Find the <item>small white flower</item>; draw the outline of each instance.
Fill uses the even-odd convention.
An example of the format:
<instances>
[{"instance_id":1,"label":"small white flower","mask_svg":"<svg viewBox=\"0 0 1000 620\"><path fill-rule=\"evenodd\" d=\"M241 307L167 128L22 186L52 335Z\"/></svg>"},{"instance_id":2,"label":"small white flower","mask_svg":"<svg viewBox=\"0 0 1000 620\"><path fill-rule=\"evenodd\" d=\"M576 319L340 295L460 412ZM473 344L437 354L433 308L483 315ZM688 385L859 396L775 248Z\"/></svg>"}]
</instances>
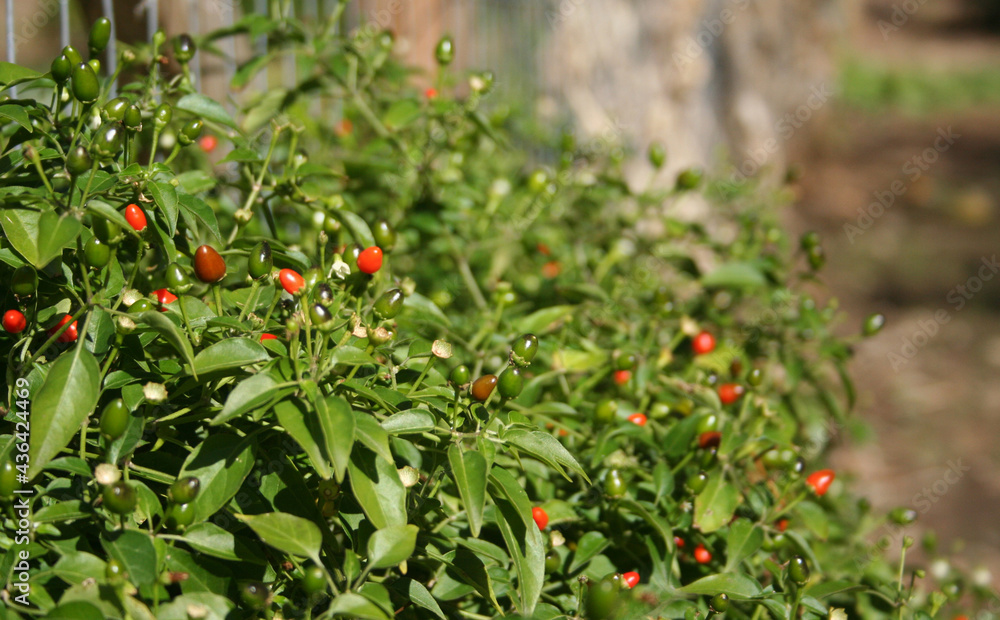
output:
<instances>
[{"instance_id":1,"label":"small white flower","mask_svg":"<svg viewBox=\"0 0 1000 620\"><path fill-rule=\"evenodd\" d=\"M350 266L342 260L337 260L332 267L331 274L343 279L350 275L351 271Z\"/></svg>"},{"instance_id":2,"label":"small white flower","mask_svg":"<svg viewBox=\"0 0 1000 620\"><path fill-rule=\"evenodd\" d=\"M143 386L143 393L147 401L154 403L159 403L164 402L167 398L167 392L163 384L153 382L149 382Z\"/></svg>"},{"instance_id":3,"label":"small white flower","mask_svg":"<svg viewBox=\"0 0 1000 620\"><path fill-rule=\"evenodd\" d=\"M946 559L937 559L932 562L930 566L930 573L934 578L939 580L947 577L950 571L950 566Z\"/></svg>"},{"instance_id":4,"label":"small white flower","mask_svg":"<svg viewBox=\"0 0 1000 620\"><path fill-rule=\"evenodd\" d=\"M102 485L110 485L119 481L121 477L121 472L114 464L103 463L96 466L94 475L97 482Z\"/></svg>"}]
</instances>

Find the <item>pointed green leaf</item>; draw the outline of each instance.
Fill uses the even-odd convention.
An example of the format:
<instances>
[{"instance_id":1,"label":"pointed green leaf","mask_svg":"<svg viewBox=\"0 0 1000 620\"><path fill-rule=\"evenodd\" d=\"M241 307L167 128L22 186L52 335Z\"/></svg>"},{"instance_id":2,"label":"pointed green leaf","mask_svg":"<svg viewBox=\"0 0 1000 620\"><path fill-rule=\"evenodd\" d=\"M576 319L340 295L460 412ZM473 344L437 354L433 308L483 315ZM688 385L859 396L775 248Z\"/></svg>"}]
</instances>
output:
<instances>
[{"instance_id":1,"label":"pointed green leaf","mask_svg":"<svg viewBox=\"0 0 1000 620\"><path fill-rule=\"evenodd\" d=\"M448 457L452 475L457 487L464 506L472 535L478 538L481 529L486 498L486 489L488 474L486 459L478 451L463 451L457 444L452 444L448 451Z\"/></svg>"},{"instance_id":2,"label":"pointed green leaf","mask_svg":"<svg viewBox=\"0 0 1000 620\"><path fill-rule=\"evenodd\" d=\"M710 477L706 486L695 500L694 524L704 533L712 532L727 524L732 517L739 503L739 493L737 489L726 482L721 472L714 472Z\"/></svg>"},{"instance_id":3,"label":"pointed green leaf","mask_svg":"<svg viewBox=\"0 0 1000 620\"><path fill-rule=\"evenodd\" d=\"M707 576L679 589L680 592L701 595L713 595L725 592L730 598L738 599L747 599L760 596L762 592L760 585L753 579L745 575L737 573L733 574L724 573Z\"/></svg>"},{"instance_id":4,"label":"pointed green leaf","mask_svg":"<svg viewBox=\"0 0 1000 620\"><path fill-rule=\"evenodd\" d=\"M116 531L110 540L102 538L101 543L109 555L121 564L130 581L137 585L151 585L158 577L157 555L151 534L136 530Z\"/></svg>"},{"instance_id":5,"label":"pointed green leaf","mask_svg":"<svg viewBox=\"0 0 1000 620\"><path fill-rule=\"evenodd\" d=\"M365 248L375 245L374 238L366 221L358 215L350 211L339 209L333 209L328 211L328 215L331 215L343 224L348 230L355 241Z\"/></svg>"},{"instance_id":6,"label":"pointed green leaf","mask_svg":"<svg viewBox=\"0 0 1000 620\"><path fill-rule=\"evenodd\" d=\"M422 583L410 578L402 578L393 582L390 587L405 599L411 601L417 606L429 611L442 620L447 620L447 619L436 600Z\"/></svg>"},{"instance_id":7,"label":"pointed green leaf","mask_svg":"<svg viewBox=\"0 0 1000 620\"><path fill-rule=\"evenodd\" d=\"M193 549L202 553L221 559L242 562L247 562L260 565L265 564L265 560L256 547L245 544L242 537L238 538L230 532L211 522L206 521L192 525L183 532L183 540Z\"/></svg>"},{"instance_id":8,"label":"pointed green leaf","mask_svg":"<svg viewBox=\"0 0 1000 620\"><path fill-rule=\"evenodd\" d=\"M177 477L194 476L200 480L200 491L193 501L195 509L195 522L204 521L228 503L235 495L254 466L253 452L251 443L229 433L210 434L186 459Z\"/></svg>"},{"instance_id":9,"label":"pointed green leaf","mask_svg":"<svg viewBox=\"0 0 1000 620\"><path fill-rule=\"evenodd\" d=\"M750 263L728 263L720 266L702 278L702 285L707 287L752 288L766 284L766 279L762 272L754 265Z\"/></svg>"},{"instance_id":10,"label":"pointed green leaf","mask_svg":"<svg viewBox=\"0 0 1000 620\"><path fill-rule=\"evenodd\" d=\"M177 191L175 187L169 183L165 182L153 182L146 185L158 209L163 213L167 226L168 233L172 238L176 232L176 228L177 220L179 215Z\"/></svg>"},{"instance_id":11,"label":"pointed green leaf","mask_svg":"<svg viewBox=\"0 0 1000 620\"><path fill-rule=\"evenodd\" d=\"M553 306L541 309L523 318L518 322L517 327L518 332L539 334L547 332L557 324L570 317L576 309L573 305L561 305L559 306Z\"/></svg>"},{"instance_id":12,"label":"pointed green leaf","mask_svg":"<svg viewBox=\"0 0 1000 620\"><path fill-rule=\"evenodd\" d=\"M474 553L461 547L455 551L450 563L448 572L459 581L471 586L479 593L490 601L499 613L503 613L495 595L492 580L482 559Z\"/></svg>"},{"instance_id":13,"label":"pointed green leaf","mask_svg":"<svg viewBox=\"0 0 1000 620\"><path fill-rule=\"evenodd\" d=\"M578 569L584 566L595 556L605 549L611 543L602 533L595 531L590 531L581 536L577 543L576 549L569 569L569 573L573 573Z\"/></svg>"},{"instance_id":14,"label":"pointed green leaf","mask_svg":"<svg viewBox=\"0 0 1000 620\"><path fill-rule=\"evenodd\" d=\"M177 325L162 313L155 311L145 311L134 318L139 323L147 325L159 333L181 356L186 363L193 369L195 365L193 349L188 339Z\"/></svg>"},{"instance_id":15,"label":"pointed green leaf","mask_svg":"<svg viewBox=\"0 0 1000 620\"><path fill-rule=\"evenodd\" d=\"M389 620L389 616L378 606L361 595L348 592L340 595L335 598L328 609L327 613L335 616L365 620Z\"/></svg>"},{"instance_id":16,"label":"pointed green leaf","mask_svg":"<svg viewBox=\"0 0 1000 620\"><path fill-rule=\"evenodd\" d=\"M233 418L263 406L284 393L289 393L294 389L290 383L279 384L269 372L261 372L242 381L230 392L222 409L212 421L211 425L220 425Z\"/></svg>"},{"instance_id":17,"label":"pointed green leaf","mask_svg":"<svg viewBox=\"0 0 1000 620\"><path fill-rule=\"evenodd\" d=\"M257 363L268 361L270 357L266 349L259 342L246 338L227 338L204 349L195 356L193 370L200 376L211 374L217 376L228 376L246 371L247 367Z\"/></svg>"},{"instance_id":18,"label":"pointed green leaf","mask_svg":"<svg viewBox=\"0 0 1000 620\"><path fill-rule=\"evenodd\" d=\"M328 458L333 465L337 481L342 482L347 471L353 447L357 433L357 417L346 400L342 397L330 396L324 400L318 399L317 414L324 439L325 450ZM388 444L386 439L385 448L388 453Z\"/></svg>"},{"instance_id":19,"label":"pointed green leaf","mask_svg":"<svg viewBox=\"0 0 1000 620\"><path fill-rule=\"evenodd\" d=\"M417 434L433 430L435 426L435 418L429 413L425 411L415 410L411 410L393 414L381 423L382 428L390 435L398 435Z\"/></svg>"},{"instance_id":20,"label":"pointed green leaf","mask_svg":"<svg viewBox=\"0 0 1000 620\"><path fill-rule=\"evenodd\" d=\"M286 399L276 404L273 409L279 423L304 451L318 474L325 479L329 479L332 473L328 462L328 458L321 446L324 440L322 429L319 425L319 421L313 410L309 408L305 401L297 399Z\"/></svg>"},{"instance_id":21,"label":"pointed green leaf","mask_svg":"<svg viewBox=\"0 0 1000 620\"><path fill-rule=\"evenodd\" d=\"M531 431L520 429L514 429L503 434L503 439L509 444L548 464L565 477L569 479L562 468L566 467L579 474L589 483L589 479L582 467L572 455L556 438L549 434L541 431Z\"/></svg>"},{"instance_id":22,"label":"pointed green leaf","mask_svg":"<svg viewBox=\"0 0 1000 620\"><path fill-rule=\"evenodd\" d=\"M729 572L738 567L741 562L760 548L764 538L763 531L749 520L744 518L738 518L730 525L727 540L727 559L724 571Z\"/></svg>"},{"instance_id":23,"label":"pointed green leaf","mask_svg":"<svg viewBox=\"0 0 1000 620\"><path fill-rule=\"evenodd\" d=\"M97 403L101 378L99 365L93 355L80 345L56 359L32 402L31 434L29 440L29 460L28 479L33 478L70 442L93 411Z\"/></svg>"},{"instance_id":24,"label":"pointed green leaf","mask_svg":"<svg viewBox=\"0 0 1000 620\"><path fill-rule=\"evenodd\" d=\"M128 223L124 216L115 208L105 202L98 200L90 200L85 207L92 212L92 217L100 217L114 223L119 226L121 230L137 238L141 236Z\"/></svg>"},{"instance_id":25,"label":"pointed green leaf","mask_svg":"<svg viewBox=\"0 0 1000 620\"><path fill-rule=\"evenodd\" d=\"M354 411L353 413L355 420L355 436L357 440L381 457L390 463L394 461L388 442L388 435L375 418L370 414L360 411Z\"/></svg>"},{"instance_id":26,"label":"pointed green leaf","mask_svg":"<svg viewBox=\"0 0 1000 620\"><path fill-rule=\"evenodd\" d=\"M368 540L368 561L375 569L393 567L408 559L414 553L417 535L419 531L417 525L408 524L401 526L392 526L377 530Z\"/></svg>"},{"instance_id":27,"label":"pointed green leaf","mask_svg":"<svg viewBox=\"0 0 1000 620\"><path fill-rule=\"evenodd\" d=\"M237 125L230 115L221 104L206 96L198 94L188 94L181 98L176 104L176 108L190 113L203 119L212 122L236 129Z\"/></svg>"},{"instance_id":28,"label":"pointed green leaf","mask_svg":"<svg viewBox=\"0 0 1000 620\"><path fill-rule=\"evenodd\" d=\"M406 490L393 463L376 456L372 451L356 445L349 463L349 480L355 497L374 526L379 529L394 525L401 526L407 523L406 500Z\"/></svg>"},{"instance_id":29,"label":"pointed green leaf","mask_svg":"<svg viewBox=\"0 0 1000 620\"><path fill-rule=\"evenodd\" d=\"M298 556L307 557L318 563L320 562L319 555L322 543L322 532L316 524L309 520L283 512L275 512L258 515L233 515L238 519L246 524L267 544L283 552Z\"/></svg>"},{"instance_id":30,"label":"pointed green leaf","mask_svg":"<svg viewBox=\"0 0 1000 620\"><path fill-rule=\"evenodd\" d=\"M497 522L514 563L518 579L519 612L525 615L531 615L539 599L544 581L544 567L545 545L543 538L531 516L531 504L521 484L507 471L500 467L494 467L490 474L489 492L497 508Z\"/></svg>"}]
</instances>

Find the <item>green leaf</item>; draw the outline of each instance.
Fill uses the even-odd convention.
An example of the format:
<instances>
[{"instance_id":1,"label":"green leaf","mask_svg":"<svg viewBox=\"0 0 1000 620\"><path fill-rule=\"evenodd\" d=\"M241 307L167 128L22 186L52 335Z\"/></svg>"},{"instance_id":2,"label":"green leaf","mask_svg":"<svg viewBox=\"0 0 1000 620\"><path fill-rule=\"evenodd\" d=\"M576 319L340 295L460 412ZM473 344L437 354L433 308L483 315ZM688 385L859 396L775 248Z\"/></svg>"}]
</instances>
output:
<instances>
[{"instance_id":1,"label":"green leaf","mask_svg":"<svg viewBox=\"0 0 1000 620\"><path fill-rule=\"evenodd\" d=\"M136 585L150 585L155 582L159 574L156 551L151 534L135 530L127 530L113 534L111 540L102 539L101 543L109 555L120 563L128 575L129 580Z\"/></svg>"},{"instance_id":2,"label":"green leaf","mask_svg":"<svg viewBox=\"0 0 1000 620\"><path fill-rule=\"evenodd\" d=\"M318 526L310 520L286 513L277 512L258 515L233 515L238 519L246 524L267 544L283 552L312 559L315 563L320 563L319 555L322 544L323 535Z\"/></svg>"},{"instance_id":3,"label":"green leaf","mask_svg":"<svg viewBox=\"0 0 1000 620\"><path fill-rule=\"evenodd\" d=\"M76 600L63 603L53 608L45 614L45 618L59 620L105 620L105 613L100 608L89 602L81 600Z\"/></svg>"},{"instance_id":4,"label":"green leaf","mask_svg":"<svg viewBox=\"0 0 1000 620\"><path fill-rule=\"evenodd\" d=\"M824 540L829 536L829 518L826 512L819 504L808 500L799 503L795 508L795 512L805 526L819 539Z\"/></svg>"},{"instance_id":5,"label":"green leaf","mask_svg":"<svg viewBox=\"0 0 1000 620\"><path fill-rule=\"evenodd\" d=\"M566 305L560 305L541 309L536 311L520 320L515 331L523 333L528 333L541 334L557 328L560 323L571 316L576 310L576 306Z\"/></svg>"},{"instance_id":6,"label":"green leaf","mask_svg":"<svg viewBox=\"0 0 1000 620\"><path fill-rule=\"evenodd\" d=\"M240 381L229 394L221 411L210 423L214 426L222 424L233 418L263 406L282 393L293 391L293 387L287 384L281 385L267 372L262 372Z\"/></svg>"},{"instance_id":7,"label":"green leaf","mask_svg":"<svg viewBox=\"0 0 1000 620\"><path fill-rule=\"evenodd\" d=\"M0 62L0 84L2 84L4 89L26 81L37 79L43 77L45 73L40 73L27 67L7 62Z\"/></svg>"},{"instance_id":8,"label":"green leaf","mask_svg":"<svg viewBox=\"0 0 1000 620\"><path fill-rule=\"evenodd\" d=\"M68 522L78 519L92 517L94 512L90 505L80 500L64 500L38 509L35 513L33 519L35 523L51 523Z\"/></svg>"},{"instance_id":9,"label":"green leaf","mask_svg":"<svg viewBox=\"0 0 1000 620\"><path fill-rule=\"evenodd\" d=\"M446 327L451 325L451 321L437 305L430 299L418 293L414 293L404 298L404 307L407 311L408 318L427 322Z\"/></svg>"},{"instance_id":10,"label":"green leaf","mask_svg":"<svg viewBox=\"0 0 1000 620\"><path fill-rule=\"evenodd\" d=\"M242 538L238 538L228 531L211 522L206 521L192 525L183 532L183 539L191 548L202 553L221 559L242 562L247 562L260 565L265 564L265 559L256 548L245 544Z\"/></svg>"},{"instance_id":11,"label":"green leaf","mask_svg":"<svg viewBox=\"0 0 1000 620\"><path fill-rule=\"evenodd\" d=\"M500 467L494 467L489 476L490 483L488 489L497 509L497 523L500 529L514 564L518 579L519 605L519 612L525 615L531 615L539 599L544 581L544 566L545 544L541 534L531 516L531 504L523 487L509 472Z\"/></svg>"},{"instance_id":12,"label":"green leaf","mask_svg":"<svg viewBox=\"0 0 1000 620\"><path fill-rule=\"evenodd\" d=\"M200 491L193 502L195 507L195 522L204 521L227 504L237 492L253 467L254 463L252 446L250 442L228 433L219 433L209 435L185 460L178 477L193 476L200 480Z\"/></svg>"},{"instance_id":13,"label":"green leaf","mask_svg":"<svg viewBox=\"0 0 1000 620\"><path fill-rule=\"evenodd\" d=\"M116 209L105 202L98 200L90 200L85 207L92 212L92 217L101 217L116 224L125 232L137 238L141 237L128 223L124 216Z\"/></svg>"},{"instance_id":14,"label":"green leaf","mask_svg":"<svg viewBox=\"0 0 1000 620\"><path fill-rule=\"evenodd\" d=\"M55 258L60 255L63 249L75 241L83 228L79 220L69 214L59 215L52 211L43 213L26 209L4 208L0 214L0 225L14 249L38 269L42 269Z\"/></svg>"},{"instance_id":15,"label":"green leaf","mask_svg":"<svg viewBox=\"0 0 1000 620\"><path fill-rule=\"evenodd\" d=\"M421 107L418 102L413 99L400 99L393 102L386 113L383 119L383 123L390 129L399 129L404 127L419 117L421 113Z\"/></svg>"},{"instance_id":16,"label":"green leaf","mask_svg":"<svg viewBox=\"0 0 1000 620\"><path fill-rule=\"evenodd\" d=\"M589 479L583 468L566 448L553 436L542 431L530 431L519 429L513 429L503 434L503 439L510 445L537 458L550 466L568 479L569 479L562 467L566 467L579 474L589 483Z\"/></svg>"},{"instance_id":17,"label":"green leaf","mask_svg":"<svg viewBox=\"0 0 1000 620\"><path fill-rule=\"evenodd\" d=\"M738 518L730 525L727 540L727 559L724 571L729 572L738 567L742 561L759 549L764 539L764 532L749 520L744 518Z\"/></svg>"},{"instance_id":18,"label":"green leaf","mask_svg":"<svg viewBox=\"0 0 1000 620\"><path fill-rule=\"evenodd\" d=\"M868 586L845 580L834 581L814 584L806 589L805 593L817 599L823 599L834 595L861 590L866 590Z\"/></svg>"},{"instance_id":19,"label":"green leaf","mask_svg":"<svg viewBox=\"0 0 1000 620\"><path fill-rule=\"evenodd\" d=\"M673 536L671 528L664 518L660 516L659 512L654 510L647 508L645 504L627 497L619 499L619 504L625 509L642 518L654 528L660 536L668 550L673 546Z\"/></svg>"},{"instance_id":20,"label":"green leaf","mask_svg":"<svg viewBox=\"0 0 1000 620\"><path fill-rule=\"evenodd\" d=\"M378 422L371 414L360 411L353 411L355 422L355 438L383 459L390 463L394 462L388 441L388 435Z\"/></svg>"},{"instance_id":21,"label":"green leaf","mask_svg":"<svg viewBox=\"0 0 1000 620\"><path fill-rule=\"evenodd\" d=\"M183 594L174 598L168 603L161 603L160 607L156 616L156 620L190 620L189 610L194 608L205 613L201 620L225 620L231 616L231 611L236 605L226 597L206 592L193 592Z\"/></svg>"},{"instance_id":22,"label":"green leaf","mask_svg":"<svg viewBox=\"0 0 1000 620\"><path fill-rule=\"evenodd\" d=\"M376 360L363 350L356 347L345 345L336 348L331 359L331 363L352 366L375 364Z\"/></svg>"},{"instance_id":23,"label":"green leaf","mask_svg":"<svg viewBox=\"0 0 1000 620\"><path fill-rule=\"evenodd\" d=\"M492 580L481 557L466 549L461 548L454 551L448 565L448 574L455 579L472 587L481 595L489 600L499 613L504 613L497 600L494 592Z\"/></svg>"},{"instance_id":24,"label":"green leaf","mask_svg":"<svg viewBox=\"0 0 1000 620\"><path fill-rule=\"evenodd\" d=\"M261 162L262 158L257 152L249 148L243 147L239 147L229 152L219 163L220 164L235 162L245 163L248 162Z\"/></svg>"},{"instance_id":25,"label":"green leaf","mask_svg":"<svg viewBox=\"0 0 1000 620\"><path fill-rule=\"evenodd\" d=\"M417 536L419 529L416 525L409 524L401 526L392 526L378 530L368 539L368 560L371 566L376 569L393 567L408 559L413 553L415 549Z\"/></svg>"},{"instance_id":26,"label":"green leaf","mask_svg":"<svg viewBox=\"0 0 1000 620\"><path fill-rule=\"evenodd\" d=\"M727 524L732 517L739 503L739 493L735 486L728 484L721 472L716 471L712 473L706 486L698 496L695 501L694 523L704 534L715 531Z\"/></svg>"},{"instance_id":27,"label":"green leaf","mask_svg":"<svg viewBox=\"0 0 1000 620\"><path fill-rule=\"evenodd\" d=\"M761 286L767 283L764 274L752 263L738 262L721 265L701 279L703 287L749 288Z\"/></svg>"},{"instance_id":28,"label":"green leaf","mask_svg":"<svg viewBox=\"0 0 1000 620\"><path fill-rule=\"evenodd\" d=\"M156 331L169 343L174 347L188 365L193 369L195 366L195 362L192 345L179 327L162 313L155 311L146 311L133 318L138 322L147 325Z\"/></svg>"},{"instance_id":29,"label":"green leaf","mask_svg":"<svg viewBox=\"0 0 1000 620\"><path fill-rule=\"evenodd\" d=\"M484 457L478 451L464 451L456 444L452 444L448 451L448 457L451 468L451 475L455 482L464 506L472 535L478 538L481 529L486 498L486 490L488 475L488 466Z\"/></svg>"},{"instance_id":30,"label":"green leaf","mask_svg":"<svg viewBox=\"0 0 1000 620\"><path fill-rule=\"evenodd\" d=\"M73 586L97 575L103 575L106 567L106 562L94 555L81 551L75 551L61 556L52 569L54 574Z\"/></svg>"},{"instance_id":31,"label":"green leaf","mask_svg":"<svg viewBox=\"0 0 1000 620\"><path fill-rule=\"evenodd\" d=\"M422 583L410 578L402 578L393 582L390 586L395 591L404 599L412 602L419 607L429 611L442 620L447 620L447 619L436 600Z\"/></svg>"},{"instance_id":32,"label":"green leaf","mask_svg":"<svg viewBox=\"0 0 1000 620\"><path fill-rule=\"evenodd\" d=\"M168 234L173 237L176 232L176 228L177 220L179 215L177 190L172 184L165 182L152 182L146 186L152 196L156 205L163 214L167 225Z\"/></svg>"},{"instance_id":33,"label":"green leaf","mask_svg":"<svg viewBox=\"0 0 1000 620\"><path fill-rule=\"evenodd\" d=\"M198 94L188 94L181 98L174 106L178 109L188 112L205 120L236 129L237 127L236 123L222 105L214 100L206 96Z\"/></svg>"},{"instance_id":34,"label":"green leaf","mask_svg":"<svg viewBox=\"0 0 1000 620\"><path fill-rule=\"evenodd\" d=\"M731 598L739 600L748 599L760 596L762 592L760 585L753 579L745 575L737 573L731 574L723 573L707 576L679 589L680 592L699 595L714 595L720 593L725 593Z\"/></svg>"},{"instance_id":35,"label":"green leaf","mask_svg":"<svg viewBox=\"0 0 1000 620\"><path fill-rule=\"evenodd\" d=\"M183 191L179 191L178 196L180 202L183 203L185 197L195 198L191 194L198 194L209 190L216 186L217 182L215 178L207 172L199 169L195 169L177 174L177 179Z\"/></svg>"},{"instance_id":36,"label":"green leaf","mask_svg":"<svg viewBox=\"0 0 1000 620\"><path fill-rule=\"evenodd\" d=\"M580 568L584 566L594 557L606 548L611 543L602 533L595 531L590 531L581 536L577 542L577 546L571 563L569 569L569 573L573 573Z\"/></svg>"},{"instance_id":37,"label":"green leaf","mask_svg":"<svg viewBox=\"0 0 1000 620\"><path fill-rule=\"evenodd\" d=\"M276 404L273 409L279 423L285 430L303 449L319 475L325 479L329 479L332 473L328 462L328 458L321 447L324 440L318 419L308 407L305 402L297 399L286 399Z\"/></svg>"},{"instance_id":38,"label":"green leaf","mask_svg":"<svg viewBox=\"0 0 1000 620\"><path fill-rule=\"evenodd\" d=\"M188 193L180 192L177 194L179 204L181 208L181 212L185 217L185 221L190 228L197 230L196 224L200 224L202 228L211 233L221 245L222 239L221 233L216 215L209 205L199 198Z\"/></svg>"},{"instance_id":39,"label":"green leaf","mask_svg":"<svg viewBox=\"0 0 1000 620\"><path fill-rule=\"evenodd\" d=\"M329 614L364 620L389 620L390 617L378 606L362 596L354 593L345 593L336 597L331 604L327 612Z\"/></svg>"},{"instance_id":40,"label":"green leaf","mask_svg":"<svg viewBox=\"0 0 1000 620\"><path fill-rule=\"evenodd\" d=\"M268 361L270 357L267 351L259 342L246 338L227 338L204 349L195 356L193 368L196 376L206 375L221 376L227 376L243 372L251 365Z\"/></svg>"},{"instance_id":41,"label":"green leaf","mask_svg":"<svg viewBox=\"0 0 1000 620\"><path fill-rule=\"evenodd\" d=\"M28 479L34 478L62 449L66 447L95 408L98 400L101 377L99 365L93 355L80 345L56 359L32 402L32 430L29 440L29 460Z\"/></svg>"},{"instance_id":42,"label":"green leaf","mask_svg":"<svg viewBox=\"0 0 1000 620\"><path fill-rule=\"evenodd\" d=\"M393 414L386 419L382 421L381 426L389 435L398 435L417 434L431 431L436 427L435 418L430 414L424 411L410 410Z\"/></svg>"},{"instance_id":43,"label":"green leaf","mask_svg":"<svg viewBox=\"0 0 1000 620\"><path fill-rule=\"evenodd\" d=\"M338 209L332 209L327 212L342 223L348 230L355 241L365 248L370 247L375 245L375 241L367 222L357 214L349 211Z\"/></svg>"},{"instance_id":44,"label":"green leaf","mask_svg":"<svg viewBox=\"0 0 1000 620\"><path fill-rule=\"evenodd\" d=\"M35 265L41 268L57 257L61 255L63 249L71 245L81 233L83 226L77 218L68 214L58 215L54 212L47 212L42 214L38 224L38 263Z\"/></svg>"},{"instance_id":45,"label":"green leaf","mask_svg":"<svg viewBox=\"0 0 1000 620\"><path fill-rule=\"evenodd\" d=\"M28 115L23 106L10 104L0 105L0 119L7 119L16 123L22 127L26 131L30 133L34 131Z\"/></svg>"},{"instance_id":46,"label":"green leaf","mask_svg":"<svg viewBox=\"0 0 1000 620\"><path fill-rule=\"evenodd\" d=\"M406 490L393 463L377 456L369 450L358 446L353 451L349 465L349 480L354 496L373 525L378 529L393 526L405 525L407 521L406 500Z\"/></svg>"},{"instance_id":47,"label":"green leaf","mask_svg":"<svg viewBox=\"0 0 1000 620\"><path fill-rule=\"evenodd\" d=\"M348 403L343 397L329 396L324 400L318 399L317 414L322 432L326 454L333 466L337 481L341 483L347 470L356 436L361 436L357 429L363 426L357 423L357 417ZM388 444L386 439L385 446L388 452ZM366 417L371 418L366 414L358 414Z\"/></svg>"},{"instance_id":48,"label":"green leaf","mask_svg":"<svg viewBox=\"0 0 1000 620\"><path fill-rule=\"evenodd\" d=\"M700 421L700 416L690 416L671 426L664 439L662 445L663 453L668 456L676 458L690 450L691 443L694 437L697 432L697 428Z\"/></svg>"}]
</instances>

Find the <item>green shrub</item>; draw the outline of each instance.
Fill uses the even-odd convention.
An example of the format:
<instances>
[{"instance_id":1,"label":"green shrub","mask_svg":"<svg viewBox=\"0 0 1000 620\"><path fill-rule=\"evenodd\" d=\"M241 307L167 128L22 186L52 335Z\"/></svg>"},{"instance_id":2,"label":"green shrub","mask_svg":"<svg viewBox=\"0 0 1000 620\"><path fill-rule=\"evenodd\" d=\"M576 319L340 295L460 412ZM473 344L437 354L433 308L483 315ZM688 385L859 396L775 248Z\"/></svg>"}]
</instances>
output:
<instances>
[{"instance_id":1,"label":"green shrub","mask_svg":"<svg viewBox=\"0 0 1000 620\"><path fill-rule=\"evenodd\" d=\"M828 440L843 430L854 395L845 370L850 343L832 334L836 305L821 306L798 285L823 264L817 237L792 248L778 224L774 199L740 186L705 183L699 171L687 171L673 190L635 192L623 181L613 149L591 144L584 158L566 138L555 169L533 168L505 128L513 119L481 109L493 76L473 73L465 85L443 66L434 92L420 95L391 57L392 37L315 35L303 24L251 15L231 31L176 45L180 62L223 37L265 32L303 63L296 87L260 93L235 120L220 103L193 92L186 69L173 78L158 70L166 38L122 56L122 66L142 77L109 102L107 77L94 89L88 69L58 58L50 74L3 64L0 82L29 89L35 98L3 101L1 278L12 283L3 307L24 314L4 319L9 433L0 437L0 494L5 517L0 564L10 597L0 617L144 618L341 617L359 618L618 617L695 618L718 612L733 618L929 617L946 603L946 594L912 587L913 571L870 550L866 536L887 522L857 502L821 463ZM711 204L711 216L695 223L674 216L673 204L698 199ZM243 85L265 65L251 60L234 79ZM344 120L328 124L330 100L343 103Z\"/></svg>"}]
</instances>

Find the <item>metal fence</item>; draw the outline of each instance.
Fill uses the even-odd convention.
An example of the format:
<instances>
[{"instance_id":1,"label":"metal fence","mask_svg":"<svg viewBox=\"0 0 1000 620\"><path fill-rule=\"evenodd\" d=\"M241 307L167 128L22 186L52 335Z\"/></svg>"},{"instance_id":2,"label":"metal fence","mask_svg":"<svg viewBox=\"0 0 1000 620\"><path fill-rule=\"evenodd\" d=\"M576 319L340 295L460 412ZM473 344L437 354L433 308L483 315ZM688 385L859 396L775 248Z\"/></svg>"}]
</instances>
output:
<instances>
[{"instance_id":1,"label":"metal fence","mask_svg":"<svg viewBox=\"0 0 1000 620\"><path fill-rule=\"evenodd\" d=\"M531 102L544 78L537 52L546 31L546 14L551 0L349 0L342 10L336 27L346 34L359 28L390 29L396 36L398 53L409 63L430 68L434 43L447 32L457 41L455 67L460 71L474 68L495 70L498 91ZM116 41L147 41L161 27L169 37L183 32L204 33L233 25L245 15L279 11L310 23L324 21L338 9L338 0L4 0L4 60L43 70L62 47L71 44L85 48L90 23L102 14L112 20L112 41L101 59L110 75L114 72L117 59ZM221 57L199 52L191 66L195 84L216 96L240 98L227 87L239 66L251 58L268 52L267 38L262 36L253 41L230 37L220 44ZM276 80L290 85L296 78L295 59L289 56L283 66L270 65L267 72L247 89L250 94L265 89Z\"/></svg>"}]
</instances>

